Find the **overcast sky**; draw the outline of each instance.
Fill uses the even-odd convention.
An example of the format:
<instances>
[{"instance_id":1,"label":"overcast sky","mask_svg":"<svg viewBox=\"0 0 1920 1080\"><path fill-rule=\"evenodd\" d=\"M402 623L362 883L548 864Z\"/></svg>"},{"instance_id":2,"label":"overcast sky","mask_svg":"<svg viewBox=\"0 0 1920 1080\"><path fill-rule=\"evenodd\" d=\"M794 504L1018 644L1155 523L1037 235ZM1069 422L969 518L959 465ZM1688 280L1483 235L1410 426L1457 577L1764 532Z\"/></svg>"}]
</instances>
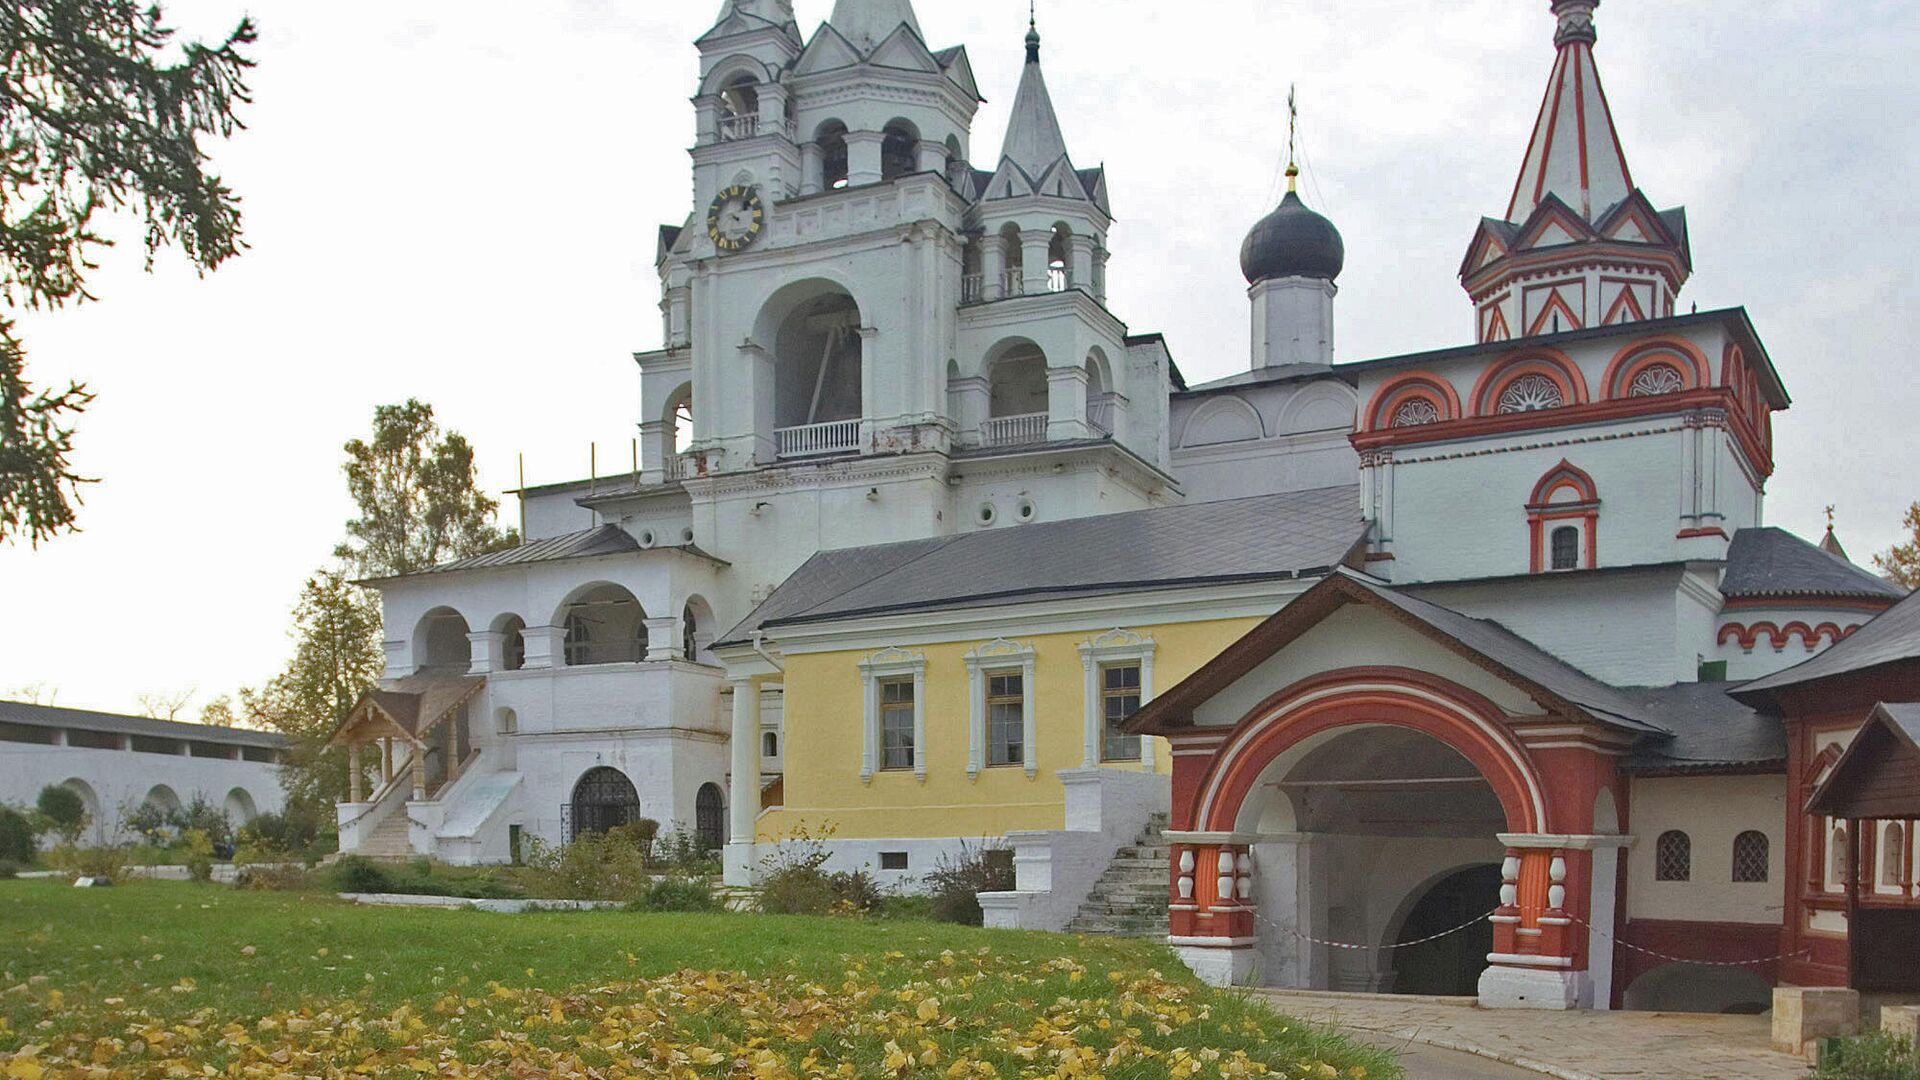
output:
<instances>
[{"instance_id":1,"label":"overcast sky","mask_svg":"<svg viewBox=\"0 0 1920 1080\"><path fill-rule=\"evenodd\" d=\"M514 486L517 454L535 484L585 475L592 440L604 461L625 462L638 410L633 351L658 346L655 227L688 216L695 40L720 6L715 0L277 0L254 11L262 27L247 132L216 150L219 168L245 199L248 253L202 281L165 254L149 276L131 246L112 254L91 285L100 303L21 320L38 384L79 377L100 395L79 431L78 467L103 481L87 489L81 532L34 550L0 547L0 693L43 683L66 705L132 711L140 693L195 691L194 703L271 676L286 656L288 611L304 576L325 561L350 510L339 469L341 442L366 430L373 405L419 396L478 446L482 483L496 494ZM1217 378L1247 367L1247 302L1235 258L1243 234L1272 204L1284 148L1286 84L1299 83L1309 171L1303 194L1341 227L1349 250L1335 317L1342 360L1467 343L1473 323L1455 272L1479 217L1503 211L1553 58L1546 0L1043 0L1046 73L1076 164L1106 163L1115 214L1109 302L1134 332L1162 330L1190 380ZM1920 85L1913 65L1920 6L1901 0L1607 0L1598 13L1598 59L1634 177L1658 207L1687 207L1696 269L1681 305L1747 306L1796 403L1780 417L1769 521L1817 539L1828 502L1857 561L1895 541L1902 509L1920 494L1914 455L1920 384L1915 372ZM1025 0L917 0L930 45L966 44L986 98L975 125L975 156L991 167L1023 58ZM240 0L167 0L167 14L193 36L216 36L241 14ZM831 0L796 0L807 33L828 15Z\"/></svg>"}]
</instances>

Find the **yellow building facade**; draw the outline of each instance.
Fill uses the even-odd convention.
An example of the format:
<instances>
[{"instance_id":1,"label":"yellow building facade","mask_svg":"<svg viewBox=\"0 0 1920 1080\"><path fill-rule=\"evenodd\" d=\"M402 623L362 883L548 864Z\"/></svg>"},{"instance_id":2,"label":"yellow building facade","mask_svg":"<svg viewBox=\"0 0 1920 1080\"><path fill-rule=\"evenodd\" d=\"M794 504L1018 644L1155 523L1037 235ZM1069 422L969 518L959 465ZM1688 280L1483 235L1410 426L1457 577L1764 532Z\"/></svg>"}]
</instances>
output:
<instances>
[{"instance_id":1,"label":"yellow building facade","mask_svg":"<svg viewBox=\"0 0 1920 1080\"><path fill-rule=\"evenodd\" d=\"M1165 742L1152 738L1128 755L1107 743L1107 698L1121 698L1115 709L1150 700L1154 688L1176 684L1257 623L1259 615L1171 619L1022 634L1025 625L1052 621L1037 611L1029 621L1015 609L985 637L953 639L950 628L930 620L925 637L877 637L859 647L807 651L804 642L784 642L784 768L778 805L763 809L754 835L761 844L830 832L837 842L865 838L997 838L1020 831L1063 829L1064 793L1060 773L1085 768L1171 774ZM992 748L992 709L994 681L1018 676L1019 720L1023 730L1031 708L1033 746L996 759ZM885 686L911 687L908 707L919 710L911 753L887 762L885 746L868 730L886 709ZM1138 695L1127 695L1127 668L1139 672ZM1089 710L1101 721L1089 752ZM1117 596L1116 616L1140 606ZM1012 711L1014 694L1002 694L1002 718ZM1161 603L1179 598L1162 592Z\"/></svg>"}]
</instances>

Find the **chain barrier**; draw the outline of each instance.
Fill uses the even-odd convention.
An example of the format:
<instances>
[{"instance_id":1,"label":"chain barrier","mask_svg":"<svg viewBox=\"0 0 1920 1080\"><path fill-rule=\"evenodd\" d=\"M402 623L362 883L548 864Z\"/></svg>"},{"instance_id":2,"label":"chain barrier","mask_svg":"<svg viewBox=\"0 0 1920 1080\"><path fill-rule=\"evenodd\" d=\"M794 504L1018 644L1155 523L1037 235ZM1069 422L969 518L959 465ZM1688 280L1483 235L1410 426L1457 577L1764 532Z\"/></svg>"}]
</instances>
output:
<instances>
[{"instance_id":1,"label":"chain barrier","mask_svg":"<svg viewBox=\"0 0 1920 1080\"><path fill-rule=\"evenodd\" d=\"M1282 925L1257 914L1254 920L1272 929L1316 945L1358 951L1387 951L1415 947L1459 933L1489 919L1496 913L1496 908L1450 929L1411 941L1384 945L1355 944L1317 938L1293 928ZM1596 932L1621 947L1665 961L1711 967L1746 967L1768 964L1809 955L1812 950L1806 949L1762 958L1734 961L1714 961L1684 958L1663 953L1622 940L1610 932L1599 929L1574 915L1571 920L1589 931Z\"/></svg>"},{"instance_id":2,"label":"chain barrier","mask_svg":"<svg viewBox=\"0 0 1920 1080\"><path fill-rule=\"evenodd\" d=\"M1794 952L1777 954L1769 957L1735 961L1714 961L1684 958L1663 953L1624 941L1608 931L1601 930L1573 915L1571 920L1590 931L1599 933L1620 947L1666 961L1706 967L1744 967L1768 964L1787 959L1802 957L1811 954L1811 949L1805 948Z\"/></svg>"},{"instance_id":3,"label":"chain barrier","mask_svg":"<svg viewBox=\"0 0 1920 1080\"><path fill-rule=\"evenodd\" d=\"M1458 933L1489 919L1496 911L1489 911L1463 924L1442 932L1408 942L1401 942L1386 946L1345 943L1315 938L1292 928L1283 926L1256 914L1255 920L1281 932L1314 944L1341 949L1370 951L1403 949L1423 944Z\"/></svg>"}]
</instances>

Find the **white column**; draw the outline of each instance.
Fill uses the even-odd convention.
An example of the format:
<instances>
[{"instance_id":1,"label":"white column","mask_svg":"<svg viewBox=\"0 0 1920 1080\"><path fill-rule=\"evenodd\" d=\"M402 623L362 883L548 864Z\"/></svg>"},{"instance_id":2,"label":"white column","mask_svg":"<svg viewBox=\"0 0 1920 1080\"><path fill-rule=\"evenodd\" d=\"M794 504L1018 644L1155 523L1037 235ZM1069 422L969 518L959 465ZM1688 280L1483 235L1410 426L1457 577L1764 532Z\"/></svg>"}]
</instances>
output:
<instances>
[{"instance_id":1,"label":"white column","mask_svg":"<svg viewBox=\"0 0 1920 1080\"><path fill-rule=\"evenodd\" d=\"M1095 241L1093 237L1077 234L1071 237L1069 262L1072 286L1093 296L1094 290Z\"/></svg>"},{"instance_id":2,"label":"white column","mask_svg":"<svg viewBox=\"0 0 1920 1080\"><path fill-rule=\"evenodd\" d=\"M1088 374L1083 366L1049 367L1047 371L1048 393L1048 441L1056 441L1088 438L1091 432L1086 420Z\"/></svg>"},{"instance_id":3,"label":"white column","mask_svg":"<svg viewBox=\"0 0 1920 1080\"><path fill-rule=\"evenodd\" d=\"M943 143L923 140L917 144L917 169L921 172L944 174L946 167L946 148Z\"/></svg>"},{"instance_id":4,"label":"white column","mask_svg":"<svg viewBox=\"0 0 1920 1080\"><path fill-rule=\"evenodd\" d=\"M730 679L732 691L730 826L724 869L724 884L733 887L746 887L752 884L756 854L754 833L760 808L759 742L760 726L760 686L754 678Z\"/></svg>"},{"instance_id":5,"label":"white column","mask_svg":"<svg viewBox=\"0 0 1920 1080\"><path fill-rule=\"evenodd\" d=\"M525 650L524 669L550 668L564 666L564 647L565 631L563 627L549 626L528 626L522 631Z\"/></svg>"},{"instance_id":6,"label":"white column","mask_svg":"<svg viewBox=\"0 0 1920 1080\"><path fill-rule=\"evenodd\" d=\"M641 484L646 485L659 485L667 479L667 463L675 451L670 434L670 426L665 420L653 420L640 423Z\"/></svg>"},{"instance_id":7,"label":"white column","mask_svg":"<svg viewBox=\"0 0 1920 1080\"><path fill-rule=\"evenodd\" d=\"M802 174L800 194L804 196L817 194L824 190L824 157L822 149L817 142L808 142L801 146Z\"/></svg>"},{"instance_id":8,"label":"white column","mask_svg":"<svg viewBox=\"0 0 1920 1080\"><path fill-rule=\"evenodd\" d=\"M982 299L988 301L1001 299L1004 295L1002 279L1006 268L1003 245L997 235L990 235L981 241L982 291Z\"/></svg>"},{"instance_id":9,"label":"white column","mask_svg":"<svg viewBox=\"0 0 1920 1080\"><path fill-rule=\"evenodd\" d=\"M410 643L405 640L390 639L383 641L382 646L385 662L383 679L398 679L412 675L416 669L410 654Z\"/></svg>"},{"instance_id":10,"label":"white column","mask_svg":"<svg viewBox=\"0 0 1920 1080\"><path fill-rule=\"evenodd\" d=\"M1101 764L1104 721L1104 706L1098 672L1099 668L1090 650L1082 647L1084 704L1083 709L1083 769L1097 768Z\"/></svg>"},{"instance_id":11,"label":"white column","mask_svg":"<svg viewBox=\"0 0 1920 1080\"><path fill-rule=\"evenodd\" d=\"M845 137L848 155L848 187L879 183L883 179L882 160L882 150L884 136L881 132L849 131Z\"/></svg>"},{"instance_id":12,"label":"white column","mask_svg":"<svg viewBox=\"0 0 1920 1080\"><path fill-rule=\"evenodd\" d=\"M1051 230L1037 229L1021 231L1023 282L1026 296L1046 294L1049 285L1048 266L1052 235Z\"/></svg>"},{"instance_id":13,"label":"white column","mask_svg":"<svg viewBox=\"0 0 1920 1080\"><path fill-rule=\"evenodd\" d=\"M664 661L682 659L680 637L681 619L670 616L645 619L648 646L645 657L649 661Z\"/></svg>"},{"instance_id":14,"label":"white column","mask_svg":"<svg viewBox=\"0 0 1920 1080\"><path fill-rule=\"evenodd\" d=\"M467 634L470 645L470 660L469 675L486 675L492 670L495 656L499 653L499 644L505 635L490 631L480 631Z\"/></svg>"}]
</instances>

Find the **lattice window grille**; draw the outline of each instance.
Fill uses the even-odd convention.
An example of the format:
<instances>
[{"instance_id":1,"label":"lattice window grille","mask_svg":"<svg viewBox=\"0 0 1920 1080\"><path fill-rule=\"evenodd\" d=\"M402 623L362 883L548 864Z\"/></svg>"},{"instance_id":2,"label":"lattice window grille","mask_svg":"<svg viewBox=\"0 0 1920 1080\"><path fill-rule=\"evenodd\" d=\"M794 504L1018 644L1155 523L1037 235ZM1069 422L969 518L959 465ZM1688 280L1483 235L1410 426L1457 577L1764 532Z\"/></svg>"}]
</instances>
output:
<instances>
[{"instance_id":1,"label":"lattice window grille","mask_svg":"<svg viewBox=\"0 0 1920 1080\"><path fill-rule=\"evenodd\" d=\"M1656 881L1682 882L1691 880L1691 843L1689 835L1680 831L1670 831L1660 835L1656 845Z\"/></svg>"},{"instance_id":2,"label":"lattice window grille","mask_svg":"<svg viewBox=\"0 0 1920 1080\"><path fill-rule=\"evenodd\" d=\"M1629 397L1644 397L1661 396L1680 392L1685 386L1683 377L1677 368L1666 364L1654 364L1640 371L1630 383Z\"/></svg>"},{"instance_id":3,"label":"lattice window grille","mask_svg":"<svg viewBox=\"0 0 1920 1080\"><path fill-rule=\"evenodd\" d=\"M1769 841L1765 834L1757 831L1747 831L1737 835L1733 847L1732 880L1737 883L1765 883L1769 878Z\"/></svg>"}]
</instances>

